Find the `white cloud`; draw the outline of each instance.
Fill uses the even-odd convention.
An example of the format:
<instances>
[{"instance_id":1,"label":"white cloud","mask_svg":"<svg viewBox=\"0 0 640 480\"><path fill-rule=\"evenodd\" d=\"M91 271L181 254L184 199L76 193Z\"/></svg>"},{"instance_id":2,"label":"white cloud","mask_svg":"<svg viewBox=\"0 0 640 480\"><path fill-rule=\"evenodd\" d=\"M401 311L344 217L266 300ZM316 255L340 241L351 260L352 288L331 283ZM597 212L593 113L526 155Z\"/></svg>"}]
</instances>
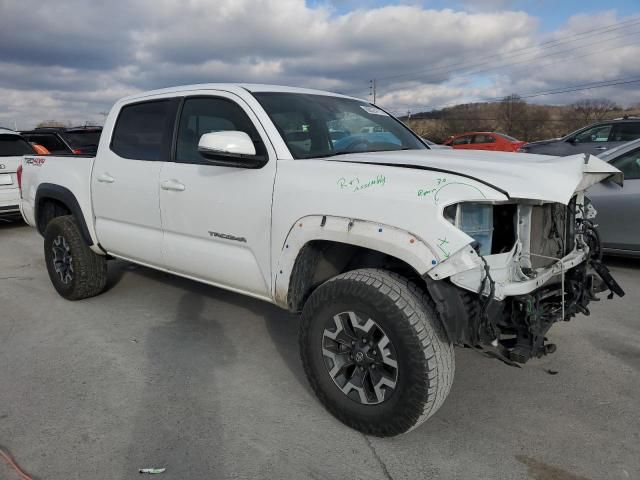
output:
<instances>
[{"instance_id":1,"label":"white cloud","mask_svg":"<svg viewBox=\"0 0 640 480\"><path fill-rule=\"evenodd\" d=\"M0 124L12 125L15 119L23 129L45 119L58 118L74 122L97 121L115 99L138 91L186 83L237 81L286 84L328 89L366 96L370 78L379 78L379 104L401 111L418 106L444 104L483 97L530 91L633 75L640 76L638 36L633 44L627 37L602 42L601 46L574 52L573 61L554 56L528 65L532 53L511 58L526 62L473 76L459 71L460 66L487 62L485 68L539 42L538 19L523 12L432 10L413 3L366 9L361 6L350 13L339 14L328 3L311 9L303 0L139 0L106 2L102 5L78 0L63 0L44 3L34 0L0 2ZM600 16L573 16L564 27L542 41L574 34L620 20L612 12ZM619 103L638 101L638 95L620 87L607 92ZM580 58L583 53L609 47L608 51ZM571 97L550 97L555 101L570 101ZM501 1L491 3L495 8L503 6ZM385 78L404 73L400 78Z\"/></svg>"}]
</instances>

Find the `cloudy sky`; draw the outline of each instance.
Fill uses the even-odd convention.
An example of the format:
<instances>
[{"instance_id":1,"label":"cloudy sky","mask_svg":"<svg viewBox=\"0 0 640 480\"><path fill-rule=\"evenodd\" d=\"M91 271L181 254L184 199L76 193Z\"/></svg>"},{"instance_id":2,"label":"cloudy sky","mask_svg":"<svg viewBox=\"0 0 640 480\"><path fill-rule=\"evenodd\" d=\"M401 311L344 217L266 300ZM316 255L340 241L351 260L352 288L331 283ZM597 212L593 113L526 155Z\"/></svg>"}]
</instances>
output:
<instances>
[{"instance_id":1,"label":"cloudy sky","mask_svg":"<svg viewBox=\"0 0 640 480\"><path fill-rule=\"evenodd\" d=\"M512 93L533 94L528 101L561 104L588 97L607 97L625 106L640 103L640 2L636 0L583 1L575 0L543 0L521 1L497 0L452 1L326 0L114 0L103 2L85 0L0 0L0 125L27 129L42 120L55 119L75 123L102 123L104 113L117 98L141 91L181 84L233 81L282 84L327 89L369 99L369 79L377 79L377 103L397 113L415 112L470 101L498 98ZM601 85L605 80L619 85L548 95L538 94Z\"/></svg>"}]
</instances>

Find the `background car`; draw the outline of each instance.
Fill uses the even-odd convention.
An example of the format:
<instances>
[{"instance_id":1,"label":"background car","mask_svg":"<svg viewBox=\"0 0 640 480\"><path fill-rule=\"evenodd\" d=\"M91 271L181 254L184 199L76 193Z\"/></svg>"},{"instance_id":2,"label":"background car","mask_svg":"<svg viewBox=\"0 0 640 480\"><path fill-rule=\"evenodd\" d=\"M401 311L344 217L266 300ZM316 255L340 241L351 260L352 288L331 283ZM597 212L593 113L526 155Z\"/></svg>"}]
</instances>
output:
<instances>
[{"instance_id":1,"label":"background car","mask_svg":"<svg viewBox=\"0 0 640 480\"><path fill-rule=\"evenodd\" d=\"M622 187L611 181L606 181L595 185L588 190L587 195L598 212L595 221L598 225L602 243L605 253L629 256L640 256L640 191L640 138L598 156L602 159L609 162L624 173L624 186Z\"/></svg>"},{"instance_id":2,"label":"background car","mask_svg":"<svg viewBox=\"0 0 640 480\"><path fill-rule=\"evenodd\" d=\"M558 156L565 156L582 153L587 153L597 155L630 141L640 138L640 117L626 117L597 123L590 125L561 138L527 143L518 151L527 153L542 154Z\"/></svg>"},{"instance_id":3,"label":"background car","mask_svg":"<svg viewBox=\"0 0 640 480\"><path fill-rule=\"evenodd\" d=\"M93 155L96 153L99 140L102 131L102 127L90 126L85 127L59 128L38 128L34 130L21 132L24 138L31 142L44 146L50 153L55 155L66 154L84 154Z\"/></svg>"},{"instance_id":4,"label":"background car","mask_svg":"<svg viewBox=\"0 0 640 480\"><path fill-rule=\"evenodd\" d=\"M430 149L451 149L452 147L447 145L443 145L437 144L425 138L423 138L423 141L428 145Z\"/></svg>"},{"instance_id":5,"label":"background car","mask_svg":"<svg viewBox=\"0 0 640 480\"><path fill-rule=\"evenodd\" d=\"M515 152L526 143L504 134L495 132L468 132L463 134L453 136L444 142L443 145L450 146L455 149L463 149L486 150L498 151Z\"/></svg>"},{"instance_id":6,"label":"background car","mask_svg":"<svg viewBox=\"0 0 640 480\"><path fill-rule=\"evenodd\" d=\"M21 214L19 209L20 197L17 175L17 170L22 160L22 156L36 153L32 145L19 135L19 133L8 129L0 128L0 218L4 220L10 218L19 218Z\"/></svg>"}]
</instances>

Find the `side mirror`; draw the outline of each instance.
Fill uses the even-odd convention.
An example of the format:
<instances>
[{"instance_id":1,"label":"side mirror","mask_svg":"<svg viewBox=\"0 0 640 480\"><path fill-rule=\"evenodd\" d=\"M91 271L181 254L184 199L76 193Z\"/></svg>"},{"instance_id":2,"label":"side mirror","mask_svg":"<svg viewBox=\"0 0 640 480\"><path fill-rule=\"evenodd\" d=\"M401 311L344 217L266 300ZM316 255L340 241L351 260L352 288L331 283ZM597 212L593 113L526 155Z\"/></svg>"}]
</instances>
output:
<instances>
[{"instance_id":1,"label":"side mirror","mask_svg":"<svg viewBox=\"0 0 640 480\"><path fill-rule=\"evenodd\" d=\"M267 157L262 155L257 155L256 149L252 140L247 133L240 131L219 131L202 134L198 144L198 151L210 164L222 166L241 168L260 168L267 163Z\"/></svg>"},{"instance_id":2,"label":"side mirror","mask_svg":"<svg viewBox=\"0 0 640 480\"><path fill-rule=\"evenodd\" d=\"M201 154L206 157L210 154L215 155L224 155L241 156L245 155L252 156L256 156L256 151L253 142L247 133L240 131L218 131L204 134L201 137L198 144L198 149Z\"/></svg>"},{"instance_id":3,"label":"side mirror","mask_svg":"<svg viewBox=\"0 0 640 480\"><path fill-rule=\"evenodd\" d=\"M567 142L568 142L575 145L575 144L579 142L577 141L576 137L572 137L567 140Z\"/></svg>"}]
</instances>

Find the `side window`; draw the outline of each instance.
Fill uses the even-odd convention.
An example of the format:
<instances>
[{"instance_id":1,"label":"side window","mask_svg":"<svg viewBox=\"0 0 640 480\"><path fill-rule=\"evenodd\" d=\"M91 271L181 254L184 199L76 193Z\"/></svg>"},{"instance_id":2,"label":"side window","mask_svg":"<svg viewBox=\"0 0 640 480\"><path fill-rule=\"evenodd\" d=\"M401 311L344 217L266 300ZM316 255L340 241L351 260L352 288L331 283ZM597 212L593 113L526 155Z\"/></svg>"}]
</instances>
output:
<instances>
[{"instance_id":1,"label":"side window","mask_svg":"<svg viewBox=\"0 0 640 480\"><path fill-rule=\"evenodd\" d=\"M133 104L125 106L120 111L114 130L111 142L111 151L124 158L137 160L162 161L169 161L169 156L175 112L176 100L168 99Z\"/></svg>"},{"instance_id":2,"label":"side window","mask_svg":"<svg viewBox=\"0 0 640 480\"><path fill-rule=\"evenodd\" d=\"M471 143L471 137L469 136L461 136L463 137L458 137L453 140L452 143L454 145L465 145Z\"/></svg>"},{"instance_id":3,"label":"side window","mask_svg":"<svg viewBox=\"0 0 640 480\"><path fill-rule=\"evenodd\" d=\"M184 163L208 163L198 152L199 139L203 134L218 131L241 131L247 133L254 143L257 155L266 157L266 149L254 125L242 108L232 101L226 99L210 97L200 97L196 98L187 98L184 103L180 117L177 139L176 152L176 161Z\"/></svg>"},{"instance_id":4,"label":"side window","mask_svg":"<svg viewBox=\"0 0 640 480\"><path fill-rule=\"evenodd\" d=\"M34 134L30 135L26 135L25 138L30 142L36 143L41 145L45 147L51 154L64 154L71 153L64 143L54 134Z\"/></svg>"},{"instance_id":5,"label":"side window","mask_svg":"<svg viewBox=\"0 0 640 480\"><path fill-rule=\"evenodd\" d=\"M0 157L17 156L33 154L34 150L30 144L18 135L10 134L6 135L0 135Z\"/></svg>"},{"instance_id":6,"label":"side window","mask_svg":"<svg viewBox=\"0 0 640 480\"><path fill-rule=\"evenodd\" d=\"M610 123L605 125L601 125L590 128L576 135L574 138L575 141L580 143L605 142L609 140L609 136L613 127Z\"/></svg>"},{"instance_id":7,"label":"side window","mask_svg":"<svg viewBox=\"0 0 640 480\"><path fill-rule=\"evenodd\" d=\"M486 135L483 134L479 135L475 135L472 143L476 144L493 143L497 140L490 135Z\"/></svg>"},{"instance_id":8,"label":"side window","mask_svg":"<svg viewBox=\"0 0 640 480\"><path fill-rule=\"evenodd\" d=\"M618 142L624 142L634 140L640 137L640 122L622 122L617 124L613 128L613 133L610 140Z\"/></svg>"},{"instance_id":9,"label":"side window","mask_svg":"<svg viewBox=\"0 0 640 480\"><path fill-rule=\"evenodd\" d=\"M640 179L640 149L636 149L612 161L611 164L623 172L625 180Z\"/></svg>"}]
</instances>

